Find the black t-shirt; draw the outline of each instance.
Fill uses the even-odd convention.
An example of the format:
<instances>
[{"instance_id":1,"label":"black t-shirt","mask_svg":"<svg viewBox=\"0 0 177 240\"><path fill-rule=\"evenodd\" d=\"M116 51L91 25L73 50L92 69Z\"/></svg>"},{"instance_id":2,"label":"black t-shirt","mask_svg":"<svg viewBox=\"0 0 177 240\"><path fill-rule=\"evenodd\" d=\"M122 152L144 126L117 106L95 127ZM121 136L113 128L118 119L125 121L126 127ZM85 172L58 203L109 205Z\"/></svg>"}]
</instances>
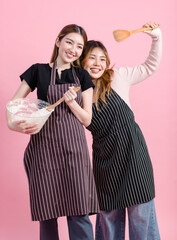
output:
<instances>
[{"instance_id":1,"label":"black t-shirt","mask_svg":"<svg viewBox=\"0 0 177 240\"><path fill-rule=\"evenodd\" d=\"M48 86L50 85L51 75L51 71L52 69L49 64L40 64L38 63L33 65L29 68L21 75L20 76L21 80L25 80L33 92L36 87L37 89L37 93L38 99L42 100L47 101L47 96ZM81 90L84 91L91 87L94 87L94 84L93 84L89 74L86 70L79 68L74 68L76 72L76 74L79 79L81 86ZM72 68L68 69L66 69L61 72L61 77L59 80L59 76L57 70L56 71L56 84L76 83L75 82L72 72Z\"/></svg>"}]
</instances>

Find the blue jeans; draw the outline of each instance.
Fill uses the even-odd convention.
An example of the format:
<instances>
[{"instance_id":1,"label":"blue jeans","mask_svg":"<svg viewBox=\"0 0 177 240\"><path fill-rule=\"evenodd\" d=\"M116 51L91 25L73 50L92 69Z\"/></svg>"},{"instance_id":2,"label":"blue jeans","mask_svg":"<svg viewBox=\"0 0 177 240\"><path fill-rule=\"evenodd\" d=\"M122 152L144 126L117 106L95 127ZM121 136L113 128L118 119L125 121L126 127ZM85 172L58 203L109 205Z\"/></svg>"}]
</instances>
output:
<instances>
[{"instance_id":1,"label":"blue jeans","mask_svg":"<svg viewBox=\"0 0 177 240\"><path fill-rule=\"evenodd\" d=\"M160 237L158 227L155 210L154 200L149 201L149 202L133 206L127 208L128 213L129 231L129 240L160 240ZM125 240L125 212L126 208L121 210L106 211L102 211L97 215L96 224L96 236L95 240Z\"/></svg>"},{"instance_id":2,"label":"blue jeans","mask_svg":"<svg viewBox=\"0 0 177 240\"><path fill-rule=\"evenodd\" d=\"M92 225L88 216L89 215L83 215L81 216L71 216L67 217L67 220L69 232L69 236L70 240L94 240L93 234L93 230Z\"/></svg>"},{"instance_id":3,"label":"blue jeans","mask_svg":"<svg viewBox=\"0 0 177 240\"><path fill-rule=\"evenodd\" d=\"M82 215L80 216L68 216L67 219L69 234L69 239L72 240L93 240L93 232L92 225L89 219L88 215ZM41 221L40 224L40 240L59 240L58 229L57 218L53 219L50 219L45 221Z\"/></svg>"}]
</instances>

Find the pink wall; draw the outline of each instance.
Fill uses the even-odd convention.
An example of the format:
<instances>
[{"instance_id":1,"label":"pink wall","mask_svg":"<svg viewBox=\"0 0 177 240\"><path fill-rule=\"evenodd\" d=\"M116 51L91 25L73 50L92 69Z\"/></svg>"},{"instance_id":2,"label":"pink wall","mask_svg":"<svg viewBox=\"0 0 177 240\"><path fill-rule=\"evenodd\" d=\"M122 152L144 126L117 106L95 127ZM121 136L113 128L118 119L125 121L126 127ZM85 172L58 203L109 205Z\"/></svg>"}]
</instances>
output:
<instances>
[{"instance_id":1,"label":"pink wall","mask_svg":"<svg viewBox=\"0 0 177 240\"><path fill-rule=\"evenodd\" d=\"M131 66L141 63L147 56L151 41L147 35L140 33L135 35L121 43L117 43L113 40L112 31L118 28L135 29L150 20L160 22L163 35L163 58L158 72L142 84L134 86L131 91L131 99L136 118L144 133L148 145L154 168L156 187L156 206L159 225L162 239L177 240L176 216L177 212L177 194L176 190L177 180L177 162L176 140L177 134L177 112L176 95L177 83L176 79L177 73L177 49L176 45L177 33L176 29L177 17L176 13L177 7L176 0L162 1L149 0L145 4L143 0L127 1L108 0L110 1L94 0L87 1L81 0L70 1L44 0L32 1L18 0L1 0L1 7L0 22L1 28L0 61L1 69L0 73L1 81L0 95L1 99L0 107L1 111L0 124L1 131L0 186L0 240L38 240L38 223L30 221L30 216L27 179L23 166L23 152L30 137L18 133L12 132L7 129L5 117L5 106L20 83L19 76L27 67L36 62L49 62L55 38L61 28L66 24L75 23L83 26L87 32L89 39L95 39L102 40L107 47L113 64L117 66ZM59 218L59 228L61 239L68 240L67 228L65 218ZM87 133L90 150L91 148L91 135ZM93 224L96 217L91 217Z\"/></svg>"}]
</instances>

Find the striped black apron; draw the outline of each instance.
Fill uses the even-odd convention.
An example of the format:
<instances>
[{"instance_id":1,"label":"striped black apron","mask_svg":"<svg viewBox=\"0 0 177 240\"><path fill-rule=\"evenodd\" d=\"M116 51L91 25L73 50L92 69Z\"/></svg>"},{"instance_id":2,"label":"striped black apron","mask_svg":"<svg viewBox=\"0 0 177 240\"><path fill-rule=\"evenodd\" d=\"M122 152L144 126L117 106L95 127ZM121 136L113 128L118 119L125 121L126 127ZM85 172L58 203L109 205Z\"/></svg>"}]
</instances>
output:
<instances>
[{"instance_id":1,"label":"striped black apron","mask_svg":"<svg viewBox=\"0 0 177 240\"><path fill-rule=\"evenodd\" d=\"M93 112L91 125L88 126L88 130L92 131L93 139L93 168L98 197L101 210L111 210L124 208L149 201L154 198L155 194L154 185L153 171L145 140L139 127L135 121L133 112L121 97L113 90L113 94L109 97L106 95L107 106L100 101L99 100L100 111L97 110L95 104L93 104Z\"/></svg>"},{"instance_id":2,"label":"striped black apron","mask_svg":"<svg viewBox=\"0 0 177 240\"><path fill-rule=\"evenodd\" d=\"M54 218L61 216L68 216L89 214L98 212L99 207L98 206L97 197L94 180L92 173L89 156L84 127L73 114L65 102L56 107L48 120L39 133L31 136L30 141L25 151L24 158L24 163L28 178L29 184L30 201L32 220L44 220ZM63 96L70 86L79 86L80 84L78 77L76 75L74 68L72 68L73 76L75 80L75 84L55 84L56 66L56 62L53 66L51 77L51 81L48 90L48 101L51 105ZM78 91L76 100L80 106L82 103L82 98L81 91Z\"/></svg>"}]
</instances>

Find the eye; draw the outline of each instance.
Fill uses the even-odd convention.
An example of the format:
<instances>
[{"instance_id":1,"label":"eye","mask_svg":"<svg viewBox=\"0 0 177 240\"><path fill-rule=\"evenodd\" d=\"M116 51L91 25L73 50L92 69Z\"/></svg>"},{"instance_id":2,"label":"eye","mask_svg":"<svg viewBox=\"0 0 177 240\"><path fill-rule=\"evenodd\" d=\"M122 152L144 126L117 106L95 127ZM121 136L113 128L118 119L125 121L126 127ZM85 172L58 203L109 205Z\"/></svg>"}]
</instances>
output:
<instances>
[{"instance_id":1,"label":"eye","mask_svg":"<svg viewBox=\"0 0 177 240\"><path fill-rule=\"evenodd\" d=\"M67 40L66 43L70 45L72 45L72 42Z\"/></svg>"},{"instance_id":2,"label":"eye","mask_svg":"<svg viewBox=\"0 0 177 240\"><path fill-rule=\"evenodd\" d=\"M93 60L94 58L95 57L91 56L88 58Z\"/></svg>"},{"instance_id":3,"label":"eye","mask_svg":"<svg viewBox=\"0 0 177 240\"><path fill-rule=\"evenodd\" d=\"M101 61L104 62L107 60L104 58L102 58Z\"/></svg>"},{"instance_id":4,"label":"eye","mask_svg":"<svg viewBox=\"0 0 177 240\"><path fill-rule=\"evenodd\" d=\"M79 49L83 50L83 46L78 46Z\"/></svg>"}]
</instances>

